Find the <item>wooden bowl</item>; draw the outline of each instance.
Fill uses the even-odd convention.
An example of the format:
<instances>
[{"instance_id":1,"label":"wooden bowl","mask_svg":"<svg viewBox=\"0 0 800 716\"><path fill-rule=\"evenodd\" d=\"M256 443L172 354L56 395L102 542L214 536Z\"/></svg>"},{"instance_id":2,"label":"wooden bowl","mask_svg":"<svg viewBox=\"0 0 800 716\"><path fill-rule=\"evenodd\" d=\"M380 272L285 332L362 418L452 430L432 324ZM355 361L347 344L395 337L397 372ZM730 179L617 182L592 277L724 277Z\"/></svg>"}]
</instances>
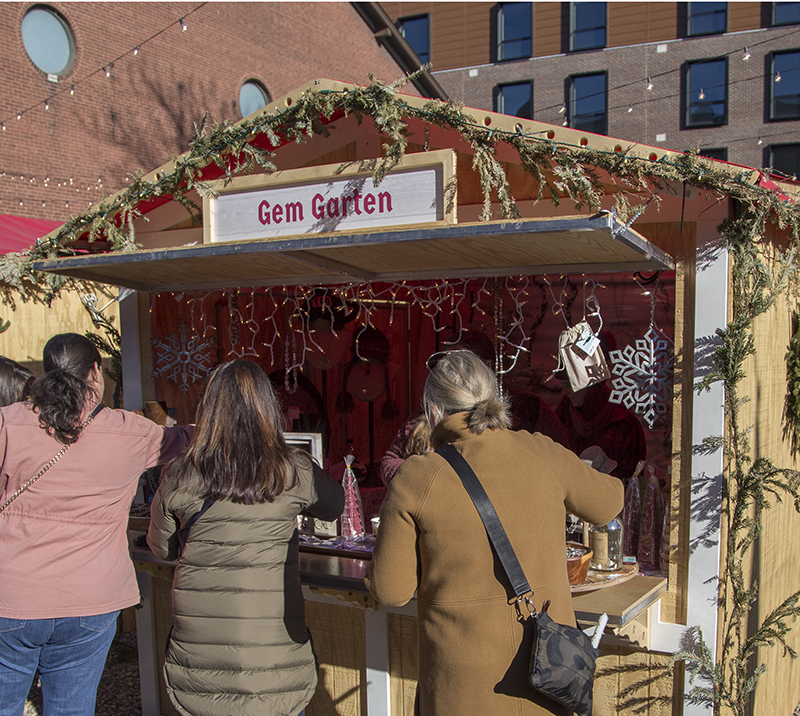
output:
<instances>
[{"instance_id":1,"label":"wooden bowl","mask_svg":"<svg viewBox=\"0 0 800 716\"><path fill-rule=\"evenodd\" d=\"M567 563L569 581L570 585L575 585L583 583L587 576L593 552L590 548L582 544L575 542L567 542L566 545L576 551L580 551L580 554L572 557L568 556Z\"/></svg>"}]
</instances>

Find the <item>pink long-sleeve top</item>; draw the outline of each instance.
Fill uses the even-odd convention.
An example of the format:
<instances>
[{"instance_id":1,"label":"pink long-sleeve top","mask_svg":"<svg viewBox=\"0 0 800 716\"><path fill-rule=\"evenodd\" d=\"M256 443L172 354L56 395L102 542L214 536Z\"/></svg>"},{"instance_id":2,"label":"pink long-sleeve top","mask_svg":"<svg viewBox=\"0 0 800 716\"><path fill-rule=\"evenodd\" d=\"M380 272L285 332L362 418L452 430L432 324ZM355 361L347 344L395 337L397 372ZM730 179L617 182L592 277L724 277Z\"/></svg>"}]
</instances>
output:
<instances>
[{"instance_id":1,"label":"pink long-sleeve top","mask_svg":"<svg viewBox=\"0 0 800 716\"><path fill-rule=\"evenodd\" d=\"M0 513L0 618L43 619L104 614L139 603L139 594L127 541L128 512L142 472L148 467L168 461L185 447L194 428L187 426L165 428L132 412L104 408L56 463ZM40 427L37 414L24 402L0 408L0 506L58 452L62 444Z\"/></svg>"}]
</instances>

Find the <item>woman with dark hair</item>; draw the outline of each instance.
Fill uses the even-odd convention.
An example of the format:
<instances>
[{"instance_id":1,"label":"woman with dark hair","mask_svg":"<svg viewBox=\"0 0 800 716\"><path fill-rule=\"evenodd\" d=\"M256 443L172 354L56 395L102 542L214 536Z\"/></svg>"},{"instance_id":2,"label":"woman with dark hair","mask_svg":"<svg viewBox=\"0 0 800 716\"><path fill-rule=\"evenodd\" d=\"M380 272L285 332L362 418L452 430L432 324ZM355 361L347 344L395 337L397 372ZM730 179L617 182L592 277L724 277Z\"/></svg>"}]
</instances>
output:
<instances>
[{"instance_id":1,"label":"woman with dark hair","mask_svg":"<svg viewBox=\"0 0 800 716\"><path fill-rule=\"evenodd\" d=\"M217 366L211 374L198 404L195 434L187 450L167 466L152 504L148 543L156 556L177 560L172 593L173 625L164 668L169 696L180 713L189 716L296 716L312 698L317 681L315 658L305 620L298 561L297 515L302 514L333 521L343 512L344 489L313 463L308 453L290 448L282 435L283 417L268 377L256 363L238 360ZM183 549L179 548L178 531L190 527Z\"/></svg>"},{"instance_id":2,"label":"woman with dark hair","mask_svg":"<svg viewBox=\"0 0 800 716\"><path fill-rule=\"evenodd\" d=\"M175 456L186 445L192 429L186 427L164 428L132 412L104 408L101 402L104 386L100 353L86 337L71 333L53 336L44 347L43 360L44 374L31 384L29 400L0 408L0 560L0 716L20 716L33 679L38 670L45 714L49 716L93 716L97 689L120 610L140 602L134 569L128 554L127 529L129 510L142 471Z\"/></svg>"},{"instance_id":3,"label":"woman with dark hair","mask_svg":"<svg viewBox=\"0 0 800 716\"><path fill-rule=\"evenodd\" d=\"M417 594L419 657L418 713L424 716L459 714L511 714L520 715L565 714L565 708L533 691L527 681L532 635L526 632L512 605L514 593L488 538L479 514L454 468L436 451L408 457L391 482L381 510L380 528L366 580L367 587L380 604L400 607ZM511 420L507 401L499 396L495 373L472 351L458 350L431 356L422 405L432 430L430 438L434 449L450 442L472 467L490 498L533 591L537 609L551 599L550 616L557 621L575 626L568 575L564 527L567 510L591 522L605 524L623 509L623 492L620 480L594 471L570 451L542 434L508 430Z\"/></svg>"},{"instance_id":4,"label":"woman with dark hair","mask_svg":"<svg viewBox=\"0 0 800 716\"><path fill-rule=\"evenodd\" d=\"M0 408L25 399L28 395L34 376L32 372L18 363L8 358L0 356Z\"/></svg>"}]
</instances>

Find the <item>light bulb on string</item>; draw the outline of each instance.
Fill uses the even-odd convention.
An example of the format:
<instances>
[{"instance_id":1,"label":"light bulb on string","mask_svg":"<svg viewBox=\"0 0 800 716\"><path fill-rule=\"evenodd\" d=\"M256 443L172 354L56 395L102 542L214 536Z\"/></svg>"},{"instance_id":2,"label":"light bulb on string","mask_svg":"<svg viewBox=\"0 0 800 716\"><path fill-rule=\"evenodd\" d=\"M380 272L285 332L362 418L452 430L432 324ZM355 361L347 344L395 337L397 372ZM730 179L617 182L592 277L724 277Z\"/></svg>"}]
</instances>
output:
<instances>
[{"instance_id":1,"label":"light bulb on string","mask_svg":"<svg viewBox=\"0 0 800 716\"><path fill-rule=\"evenodd\" d=\"M759 138L758 136L757 145L761 145L763 144L763 140L760 136Z\"/></svg>"},{"instance_id":2,"label":"light bulb on string","mask_svg":"<svg viewBox=\"0 0 800 716\"><path fill-rule=\"evenodd\" d=\"M74 84L70 86L70 90L69 92L71 96L73 96L75 92Z\"/></svg>"},{"instance_id":3,"label":"light bulb on string","mask_svg":"<svg viewBox=\"0 0 800 716\"><path fill-rule=\"evenodd\" d=\"M774 81L777 83L781 82L782 78L780 72L778 72L775 77Z\"/></svg>"},{"instance_id":4,"label":"light bulb on string","mask_svg":"<svg viewBox=\"0 0 800 716\"><path fill-rule=\"evenodd\" d=\"M559 114L564 114L566 111L566 106L563 102L559 109Z\"/></svg>"},{"instance_id":5,"label":"light bulb on string","mask_svg":"<svg viewBox=\"0 0 800 716\"><path fill-rule=\"evenodd\" d=\"M44 105L44 109L47 110L49 109L49 102L50 101L46 100Z\"/></svg>"},{"instance_id":6,"label":"light bulb on string","mask_svg":"<svg viewBox=\"0 0 800 716\"><path fill-rule=\"evenodd\" d=\"M647 84L646 89L649 91L653 90L654 86L654 83L653 83L651 78L649 76L647 79Z\"/></svg>"},{"instance_id":7,"label":"light bulb on string","mask_svg":"<svg viewBox=\"0 0 800 716\"><path fill-rule=\"evenodd\" d=\"M23 112L18 112L18 114L16 116L17 120L21 120Z\"/></svg>"},{"instance_id":8,"label":"light bulb on string","mask_svg":"<svg viewBox=\"0 0 800 716\"><path fill-rule=\"evenodd\" d=\"M140 50L140 45L137 45L134 49L132 53L135 56L137 56Z\"/></svg>"},{"instance_id":9,"label":"light bulb on string","mask_svg":"<svg viewBox=\"0 0 800 716\"><path fill-rule=\"evenodd\" d=\"M700 100L704 100L706 95L705 94L703 89L701 88L698 94L698 99Z\"/></svg>"},{"instance_id":10,"label":"light bulb on string","mask_svg":"<svg viewBox=\"0 0 800 716\"><path fill-rule=\"evenodd\" d=\"M627 109L627 113L632 113L633 111L633 107L630 103Z\"/></svg>"},{"instance_id":11,"label":"light bulb on string","mask_svg":"<svg viewBox=\"0 0 800 716\"><path fill-rule=\"evenodd\" d=\"M749 61L751 58L751 54L747 46L746 48L745 46L742 58L743 61Z\"/></svg>"},{"instance_id":12,"label":"light bulb on string","mask_svg":"<svg viewBox=\"0 0 800 716\"><path fill-rule=\"evenodd\" d=\"M188 28L183 18L181 18L180 21L181 28L182 32L186 32Z\"/></svg>"},{"instance_id":13,"label":"light bulb on string","mask_svg":"<svg viewBox=\"0 0 800 716\"><path fill-rule=\"evenodd\" d=\"M2 131L6 131L6 126L5 124L0 122L0 128Z\"/></svg>"}]
</instances>

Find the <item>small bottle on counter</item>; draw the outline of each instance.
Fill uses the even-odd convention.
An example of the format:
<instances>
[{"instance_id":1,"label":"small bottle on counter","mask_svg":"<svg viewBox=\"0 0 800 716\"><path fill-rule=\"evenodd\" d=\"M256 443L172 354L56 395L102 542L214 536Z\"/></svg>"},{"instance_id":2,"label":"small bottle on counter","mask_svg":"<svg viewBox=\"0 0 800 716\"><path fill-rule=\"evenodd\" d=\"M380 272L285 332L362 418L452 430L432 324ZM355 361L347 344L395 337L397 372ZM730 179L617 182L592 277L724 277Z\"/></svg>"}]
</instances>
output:
<instances>
[{"instance_id":1,"label":"small bottle on counter","mask_svg":"<svg viewBox=\"0 0 800 716\"><path fill-rule=\"evenodd\" d=\"M620 518L616 518L606 525L589 525L589 545L592 550L591 568L600 571L616 571L621 569L623 564L623 553L622 549L623 537L623 530Z\"/></svg>"}]
</instances>

